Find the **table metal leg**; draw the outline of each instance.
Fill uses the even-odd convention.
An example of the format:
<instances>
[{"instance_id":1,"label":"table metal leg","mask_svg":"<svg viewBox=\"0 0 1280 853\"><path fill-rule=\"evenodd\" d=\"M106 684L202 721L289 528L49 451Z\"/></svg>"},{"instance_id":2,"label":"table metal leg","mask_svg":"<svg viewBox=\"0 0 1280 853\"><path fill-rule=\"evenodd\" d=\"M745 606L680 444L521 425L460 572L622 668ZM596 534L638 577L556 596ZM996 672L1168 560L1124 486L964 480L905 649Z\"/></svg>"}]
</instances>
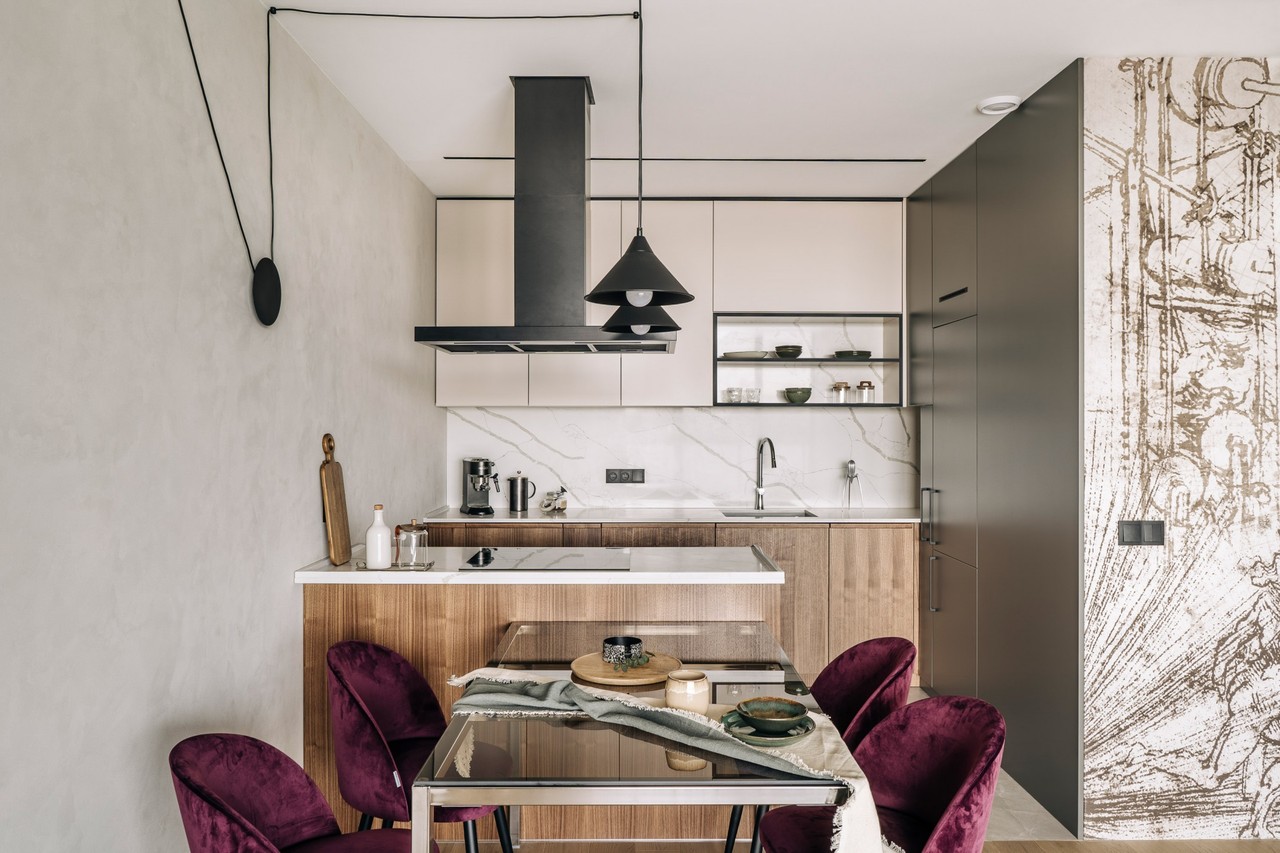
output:
<instances>
[{"instance_id":1,"label":"table metal leg","mask_svg":"<svg viewBox=\"0 0 1280 853\"><path fill-rule=\"evenodd\" d=\"M430 786L413 786L411 800L412 806L411 853L431 853L431 834L433 815Z\"/></svg>"}]
</instances>

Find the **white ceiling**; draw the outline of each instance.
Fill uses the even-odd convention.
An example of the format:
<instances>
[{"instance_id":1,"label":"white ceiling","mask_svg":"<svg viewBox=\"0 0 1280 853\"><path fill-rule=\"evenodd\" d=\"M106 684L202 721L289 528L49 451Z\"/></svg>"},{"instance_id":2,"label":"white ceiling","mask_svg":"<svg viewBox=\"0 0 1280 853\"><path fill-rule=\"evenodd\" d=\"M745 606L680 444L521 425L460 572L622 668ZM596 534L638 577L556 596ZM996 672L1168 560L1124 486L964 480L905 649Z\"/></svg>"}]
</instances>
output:
<instances>
[{"instance_id":1,"label":"white ceiling","mask_svg":"<svg viewBox=\"0 0 1280 853\"><path fill-rule=\"evenodd\" d=\"M999 94L1029 95L1078 56L1266 56L1280 49L1279 0L879 0L812 0L786 3L758 0L649 0L645 4L645 157L808 158L925 158L922 164L645 163L645 196L904 196L995 123L974 110L979 99ZM445 161L447 155L511 155L513 147L513 75L588 75L593 84L592 153L598 157L633 157L636 149L636 23L632 18L544 21L454 21L321 17L282 12L276 18L429 188L439 195L511 195L512 162ZM314 0L307 9L472 15L631 12L635 0ZM635 194L635 163L596 163L592 167L592 193L599 196Z\"/></svg>"}]
</instances>

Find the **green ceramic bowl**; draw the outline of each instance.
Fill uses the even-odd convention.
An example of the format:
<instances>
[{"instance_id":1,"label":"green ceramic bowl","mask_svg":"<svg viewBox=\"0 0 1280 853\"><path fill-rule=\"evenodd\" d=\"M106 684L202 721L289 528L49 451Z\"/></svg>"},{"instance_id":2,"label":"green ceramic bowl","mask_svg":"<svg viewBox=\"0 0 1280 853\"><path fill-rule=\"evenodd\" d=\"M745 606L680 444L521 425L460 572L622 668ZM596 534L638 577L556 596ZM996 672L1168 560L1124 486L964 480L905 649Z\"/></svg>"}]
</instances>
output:
<instances>
[{"instance_id":1,"label":"green ceramic bowl","mask_svg":"<svg viewBox=\"0 0 1280 853\"><path fill-rule=\"evenodd\" d=\"M775 733L786 732L796 727L808 714L806 707L800 703L789 699L774 697L761 697L742 701L735 707L738 714L753 727L762 732Z\"/></svg>"},{"instance_id":2,"label":"green ceramic bowl","mask_svg":"<svg viewBox=\"0 0 1280 853\"><path fill-rule=\"evenodd\" d=\"M805 403L811 398L812 389L808 387L785 388L783 394L790 403Z\"/></svg>"},{"instance_id":3,"label":"green ceramic bowl","mask_svg":"<svg viewBox=\"0 0 1280 853\"><path fill-rule=\"evenodd\" d=\"M784 359L794 359L799 357L803 349L801 345L786 345L775 347L774 351L779 358Z\"/></svg>"}]
</instances>

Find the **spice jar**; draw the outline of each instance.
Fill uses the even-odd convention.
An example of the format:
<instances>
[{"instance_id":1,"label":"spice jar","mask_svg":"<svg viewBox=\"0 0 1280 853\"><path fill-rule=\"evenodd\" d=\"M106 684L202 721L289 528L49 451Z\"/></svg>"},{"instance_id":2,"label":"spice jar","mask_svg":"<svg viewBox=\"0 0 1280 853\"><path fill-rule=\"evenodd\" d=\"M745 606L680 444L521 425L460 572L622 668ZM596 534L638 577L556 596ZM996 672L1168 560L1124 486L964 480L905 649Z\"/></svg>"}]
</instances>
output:
<instances>
[{"instance_id":1,"label":"spice jar","mask_svg":"<svg viewBox=\"0 0 1280 853\"><path fill-rule=\"evenodd\" d=\"M860 381L855 391L855 401L858 403L875 403L875 386L871 381L867 380Z\"/></svg>"},{"instance_id":2,"label":"spice jar","mask_svg":"<svg viewBox=\"0 0 1280 853\"><path fill-rule=\"evenodd\" d=\"M847 403L850 389L849 383L844 381L836 381L831 388L833 402L839 404Z\"/></svg>"}]
</instances>

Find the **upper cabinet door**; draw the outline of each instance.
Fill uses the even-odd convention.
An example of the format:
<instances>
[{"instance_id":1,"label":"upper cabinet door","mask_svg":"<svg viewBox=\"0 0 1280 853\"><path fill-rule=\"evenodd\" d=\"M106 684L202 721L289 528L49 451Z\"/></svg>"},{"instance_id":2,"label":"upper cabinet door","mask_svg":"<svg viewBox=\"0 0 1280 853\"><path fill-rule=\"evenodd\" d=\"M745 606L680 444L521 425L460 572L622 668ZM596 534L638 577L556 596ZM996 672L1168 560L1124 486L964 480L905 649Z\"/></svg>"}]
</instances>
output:
<instances>
[{"instance_id":1,"label":"upper cabinet door","mask_svg":"<svg viewBox=\"0 0 1280 853\"><path fill-rule=\"evenodd\" d=\"M511 200L441 200L437 202L436 324L441 325L494 325L509 326L514 324L514 206Z\"/></svg>"},{"instance_id":2,"label":"upper cabinet door","mask_svg":"<svg viewBox=\"0 0 1280 853\"><path fill-rule=\"evenodd\" d=\"M714 229L715 311L777 312L898 313L902 311L903 270L901 202L780 202L718 201L714 203Z\"/></svg>"},{"instance_id":3,"label":"upper cabinet door","mask_svg":"<svg viewBox=\"0 0 1280 853\"><path fill-rule=\"evenodd\" d=\"M905 212L906 220L906 296L908 320L908 406L926 406L932 404L933 378L933 263L931 185L927 183L907 199Z\"/></svg>"},{"instance_id":4,"label":"upper cabinet door","mask_svg":"<svg viewBox=\"0 0 1280 853\"><path fill-rule=\"evenodd\" d=\"M976 149L972 146L936 174L931 181L932 201L933 281L933 325L936 327L977 314L977 228Z\"/></svg>"},{"instance_id":5,"label":"upper cabinet door","mask_svg":"<svg viewBox=\"0 0 1280 853\"><path fill-rule=\"evenodd\" d=\"M629 406L706 406L712 403L712 312L713 308L712 247L713 202L662 202L644 203L644 232L656 255L694 298L692 302L666 307L667 311L680 327L674 354L623 354L622 359L622 404ZM636 231L636 204L625 203L622 212L622 229L624 248Z\"/></svg>"}]
</instances>

